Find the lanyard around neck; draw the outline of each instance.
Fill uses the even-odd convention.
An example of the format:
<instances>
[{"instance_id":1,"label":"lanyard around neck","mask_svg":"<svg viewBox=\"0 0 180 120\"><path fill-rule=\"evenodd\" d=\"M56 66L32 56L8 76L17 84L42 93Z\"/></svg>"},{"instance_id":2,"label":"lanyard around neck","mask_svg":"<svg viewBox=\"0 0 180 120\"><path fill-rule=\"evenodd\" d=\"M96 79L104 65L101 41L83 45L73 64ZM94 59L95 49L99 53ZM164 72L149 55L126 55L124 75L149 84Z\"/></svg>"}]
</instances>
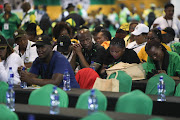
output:
<instances>
[{"instance_id":1,"label":"lanyard around neck","mask_svg":"<svg viewBox=\"0 0 180 120\"><path fill-rule=\"evenodd\" d=\"M172 29L173 23L173 19L170 21L172 21L171 26L169 24L167 19L165 17L165 19L169 28L170 26Z\"/></svg>"}]
</instances>

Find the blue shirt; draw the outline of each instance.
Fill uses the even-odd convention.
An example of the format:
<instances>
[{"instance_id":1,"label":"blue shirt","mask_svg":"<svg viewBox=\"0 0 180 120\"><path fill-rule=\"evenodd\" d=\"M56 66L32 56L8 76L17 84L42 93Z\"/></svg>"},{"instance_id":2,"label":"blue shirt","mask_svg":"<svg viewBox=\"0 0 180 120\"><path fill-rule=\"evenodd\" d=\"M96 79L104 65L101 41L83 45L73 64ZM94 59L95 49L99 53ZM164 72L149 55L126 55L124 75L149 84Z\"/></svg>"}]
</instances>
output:
<instances>
[{"instance_id":1,"label":"blue shirt","mask_svg":"<svg viewBox=\"0 0 180 120\"><path fill-rule=\"evenodd\" d=\"M53 55L49 64L47 64L40 60L39 57L36 58L31 67L30 72L31 73L38 75L41 75L41 78L44 79L52 79L52 75L56 73L64 74L65 69L68 69L69 75L70 73L71 87L74 88L80 88L80 87L75 78L75 76L71 66L67 59L61 54L59 52L55 51L53 51ZM62 81L59 86L59 87L63 87L63 81Z\"/></svg>"}]
</instances>

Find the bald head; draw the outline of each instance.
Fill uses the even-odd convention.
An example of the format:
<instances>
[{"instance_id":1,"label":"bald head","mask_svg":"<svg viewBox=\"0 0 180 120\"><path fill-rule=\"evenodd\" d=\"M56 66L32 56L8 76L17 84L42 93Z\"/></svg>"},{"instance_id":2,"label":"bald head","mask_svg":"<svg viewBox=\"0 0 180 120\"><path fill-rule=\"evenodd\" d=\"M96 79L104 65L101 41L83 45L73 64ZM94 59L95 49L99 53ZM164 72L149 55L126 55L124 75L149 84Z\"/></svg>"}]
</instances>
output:
<instances>
[{"instance_id":1,"label":"bald head","mask_svg":"<svg viewBox=\"0 0 180 120\"><path fill-rule=\"evenodd\" d=\"M87 29L81 29L78 33L78 40L80 36L81 38L82 35L86 35L91 36L91 32Z\"/></svg>"},{"instance_id":2,"label":"bald head","mask_svg":"<svg viewBox=\"0 0 180 120\"><path fill-rule=\"evenodd\" d=\"M80 40L80 43L84 49L88 49L88 50L92 48L92 43L93 45L92 41L92 37L91 32L87 29L81 29L78 33L78 37L77 35L79 42Z\"/></svg>"}]
</instances>

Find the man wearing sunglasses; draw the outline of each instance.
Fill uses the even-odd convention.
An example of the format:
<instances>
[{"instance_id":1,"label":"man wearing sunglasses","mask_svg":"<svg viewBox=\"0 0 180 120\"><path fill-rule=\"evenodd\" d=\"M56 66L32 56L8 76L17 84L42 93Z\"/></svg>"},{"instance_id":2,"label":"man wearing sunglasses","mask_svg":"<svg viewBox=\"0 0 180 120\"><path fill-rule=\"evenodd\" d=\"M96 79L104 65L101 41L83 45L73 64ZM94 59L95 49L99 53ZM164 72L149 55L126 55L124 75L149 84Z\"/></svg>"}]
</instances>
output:
<instances>
[{"instance_id":1,"label":"man wearing sunglasses","mask_svg":"<svg viewBox=\"0 0 180 120\"><path fill-rule=\"evenodd\" d=\"M7 82L8 78L7 79L8 75L9 67L12 67L12 69L14 73L14 84L18 84L20 81L20 77L18 73L18 67L23 66L24 66L24 64L22 60L18 54L14 53L12 46L10 46L7 40L1 35L0 36L0 81L4 81Z\"/></svg>"}]
</instances>

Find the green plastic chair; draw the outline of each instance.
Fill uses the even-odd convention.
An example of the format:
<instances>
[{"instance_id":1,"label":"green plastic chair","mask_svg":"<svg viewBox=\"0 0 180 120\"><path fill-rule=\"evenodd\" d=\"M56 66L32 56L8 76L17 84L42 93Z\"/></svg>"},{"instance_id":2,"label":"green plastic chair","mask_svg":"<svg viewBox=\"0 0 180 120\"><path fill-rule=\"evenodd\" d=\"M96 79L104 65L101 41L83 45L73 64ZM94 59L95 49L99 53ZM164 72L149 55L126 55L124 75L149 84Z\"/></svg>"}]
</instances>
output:
<instances>
[{"instance_id":1,"label":"green plastic chair","mask_svg":"<svg viewBox=\"0 0 180 120\"><path fill-rule=\"evenodd\" d=\"M165 95L169 96L173 96L174 94L175 86L175 82L171 77L166 74L162 73L159 74L152 77L148 80L145 92L147 94L157 95L158 93L157 89L157 85L159 82L160 75L161 76L163 76L163 79L165 84L165 88L166 90Z\"/></svg>"},{"instance_id":2,"label":"green plastic chair","mask_svg":"<svg viewBox=\"0 0 180 120\"><path fill-rule=\"evenodd\" d=\"M176 90L174 96L180 97L180 83L176 86Z\"/></svg>"},{"instance_id":3,"label":"green plastic chair","mask_svg":"<svg viewBox=\"0 0 180 120\"><path fill-rule=\"evenodd\" d=\"M130 92L131 91L132 83L132 79L128 74L123 71L117 71L118 74L117 77L116 77L116 73L112 73L108 78L107 76L108 79L115 78L115 76L117 80L119 80L119 92Z\"/></svg>"},{"instance_id":4,"label":"green plastic chair","mask_svg":"<svg viewBox=\"0 0 180 120\"><path fill-rule=\"evenodd\" d=\"M6 92L8 89L8 84L6 82L0 81L0 103L6 103Z\"/></svg>"},{"instance_id":5,"label":"green plastic chair","mask_svg":"<svg viewBox=\"0 0 180 120\"><path fill-rule=\"evenodd\" d=\"M101 112L96 112L92 114L81 119L79 120L114 120L105 114L106 113Z\"/></svg>"},{"instance_id":6,"label":"green plastic chair","mask_svg":"<svg viewBox=\"0 0 180 120\"><path fill-rule=\"evenodd\" d=\"M89 90L85 92L80 95L76 104L76 108L81 109L88 109L88 98L90 95L90 91L92 90ZM95 89L95 94L97 98L98 104L98 110L105 111L107 107L107 99L105 95L100 91L97 89Z\"/></svg>"},{"instance_id":7,"label":"green plastic chair","mask_svg":"<svg viewBox=\"0 0 180 120\"><path fill-rule=\"evenodd\" d=\"M39 89L37 89L31 92L28 102L28 104L33 105L48 106L50 106L50 94L52 93L54 85L50 84L48 84L44 86ZM68 96L66 92L59 88L57 88L60 98L60 103L59 107L68 107L69 101Z\"/></svg>"},{"instance_id":8,"label":"green plastic chair","mask_svg":"<svg viewBox=\"0 0 180 120\"><path fill-rule=\"evenodd\" d=\"M164 119L159 117L156 117L148 119L149 120L164 120Z\"/></svg>"},{"instance_id":9,"label":"green plastic chair","mask_svg":"<svg viewBox=\"0 0 180 120\"><path fill-rule=\"evenodd\" d=\"M15 112L10 111L7 107L6 105L2 104L0 104L0 120L19 120L19 119Z\"/></svg>"},{"instance_id":10,"label":"green plastic chair","mask_svg":"<svg viewBox=\"0 0 180 120\"><path fill-rule=\"evenodd\" d=\"M141 91L139 90L134 90L134 91L127 93L119 97L119 98L116 104L115 111L118 112L128 113L139 114L151 115L152 114L153 102L151 98Z\"/></svg>"}]
</instances>

